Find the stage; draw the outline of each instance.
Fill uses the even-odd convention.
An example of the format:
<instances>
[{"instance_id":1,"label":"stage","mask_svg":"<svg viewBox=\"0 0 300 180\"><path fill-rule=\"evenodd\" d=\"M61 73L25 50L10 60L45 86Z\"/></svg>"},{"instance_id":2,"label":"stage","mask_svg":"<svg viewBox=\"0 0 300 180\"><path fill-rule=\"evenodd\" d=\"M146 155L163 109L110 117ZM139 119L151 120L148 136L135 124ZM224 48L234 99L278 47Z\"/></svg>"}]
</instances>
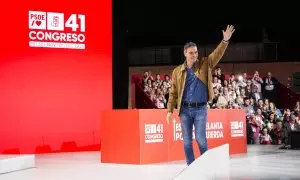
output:
<instances>
[{"instance_id":1,"label":"stage","mask_svg":"<svg viewBox=\"0 0 300 180\"><path fill-rule=\"evenodd\" d=\"M92 180L107 179L112 180L127 179L131 180L135 179L152 180L170 180L186 167L184 161L178 161L147 165L132 165L108 164L100 163L100 152L80 152L78 153L68 153L52 154L36 155L35 160L36 168L18 171L0 175L1 180L19 179L26 180L39 179L48 180L85 179ZM248 150L247 154L241 155L232 155L230 158L230 169L231 179L242 179L246 180L255 179L300 179L299 169L300 165L300 150L282 150L277 148L280 146L270 145L272 146L258 145L248 145Z\"/></svg>"}]
</instances>

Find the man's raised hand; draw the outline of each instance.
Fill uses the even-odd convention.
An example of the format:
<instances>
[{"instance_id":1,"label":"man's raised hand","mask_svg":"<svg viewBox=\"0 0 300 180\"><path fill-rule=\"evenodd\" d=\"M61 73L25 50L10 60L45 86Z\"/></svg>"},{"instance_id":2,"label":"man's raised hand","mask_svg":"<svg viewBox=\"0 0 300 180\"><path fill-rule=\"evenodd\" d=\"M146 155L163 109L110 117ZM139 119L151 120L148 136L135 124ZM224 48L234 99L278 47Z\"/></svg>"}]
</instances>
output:
<instances>
[{"instance_id":1,"label":"man's raised hand","mask_svg":"<svg viewBox=\"0 0 300 180\"><path fill-rule=\"evenodd\" d=\"M223 40L225 41L229 41L231 37L235 30L233 25L227 25L227 29L225 30L226 31L222 30L223 34Z\"/></svg>"}]
</instances>

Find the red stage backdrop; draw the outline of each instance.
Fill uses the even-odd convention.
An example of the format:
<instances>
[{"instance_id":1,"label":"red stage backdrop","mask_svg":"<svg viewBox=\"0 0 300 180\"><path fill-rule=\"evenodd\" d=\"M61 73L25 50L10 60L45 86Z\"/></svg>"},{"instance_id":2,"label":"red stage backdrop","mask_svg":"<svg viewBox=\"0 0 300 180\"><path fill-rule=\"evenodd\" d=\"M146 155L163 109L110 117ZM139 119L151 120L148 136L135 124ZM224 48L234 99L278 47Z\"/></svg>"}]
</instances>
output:
<instances>
[{"instance_id":1,"label":"red stage backdrop","mask_svg":"<svg viewBox=\"0 0 300 180\"><path fill-rule=\"evenodd\" d=\"M0 153L35 153L88 150L100 150L100 114L102 110L112 109L112 29L111 0L87 0L78 2L53 0L49 1L38 1L34 0L20 1L9 1L0 5L1 22L0 33L1 37L0 60Z\"/></svg>"}]
</instances>

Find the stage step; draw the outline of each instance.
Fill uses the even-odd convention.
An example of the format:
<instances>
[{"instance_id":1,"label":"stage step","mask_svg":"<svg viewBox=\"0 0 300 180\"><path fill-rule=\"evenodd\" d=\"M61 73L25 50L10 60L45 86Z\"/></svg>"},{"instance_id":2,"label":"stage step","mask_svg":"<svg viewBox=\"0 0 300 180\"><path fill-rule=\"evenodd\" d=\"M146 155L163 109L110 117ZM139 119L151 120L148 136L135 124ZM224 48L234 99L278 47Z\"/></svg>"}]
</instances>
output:
<instances>
[{"instance_id":1,"label":"stage step","mask_svg":"<svg viewBox=\"0 0 300 180\"><path fill-rule=\"evenodd\" d=\"M3 174L12 172L17 171L23 170L36 167L35 166L35 155L0 155L0 175Z\"/></svg>"},{"instance_id":2,"label":"stage step","mask_svg":"<svg viewBox=\"0 0 300 180\"><path fill-rule=\"evenodd\" d=\"M191 165L187 167L177 175L174 179L175 180L208 180L219 179L226 180L230 178L230 173L229 168L230 164L229 159L229 147L228 143L223 145L209 150L206 153L196 159Z\"/></svg>"}]
</instances>

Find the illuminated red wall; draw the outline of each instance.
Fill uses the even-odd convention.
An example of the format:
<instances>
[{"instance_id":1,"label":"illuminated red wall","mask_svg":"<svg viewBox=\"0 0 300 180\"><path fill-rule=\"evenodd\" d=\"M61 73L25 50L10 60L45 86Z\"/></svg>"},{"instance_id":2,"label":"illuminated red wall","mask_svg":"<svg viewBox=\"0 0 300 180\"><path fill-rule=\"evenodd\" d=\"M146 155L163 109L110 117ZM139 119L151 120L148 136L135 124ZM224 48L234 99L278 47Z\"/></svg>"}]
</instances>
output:
<instances>
[{"instance_id":1,"label":"illuminated red wall","mask_svg":"<svg viewBox=\"0 0 300 180\"><path fill-rule=\"evenodd\" d=\"M96 150L100 148L100 114L101 110L112 108L112 53L111 0L87 0L78 2L53 0L49 1L36 1L32 0L20 1L8 2L10 4L0 6L1 22L0 32L1 36L0 61L0 153L37 153L67 151ZM40 48L30 48L28 44L29 39L28 16L28 10L39 11L61 12L66 15L83 13L86 17L86 42L86 50Z\"/></svg>"}]
</instances>

